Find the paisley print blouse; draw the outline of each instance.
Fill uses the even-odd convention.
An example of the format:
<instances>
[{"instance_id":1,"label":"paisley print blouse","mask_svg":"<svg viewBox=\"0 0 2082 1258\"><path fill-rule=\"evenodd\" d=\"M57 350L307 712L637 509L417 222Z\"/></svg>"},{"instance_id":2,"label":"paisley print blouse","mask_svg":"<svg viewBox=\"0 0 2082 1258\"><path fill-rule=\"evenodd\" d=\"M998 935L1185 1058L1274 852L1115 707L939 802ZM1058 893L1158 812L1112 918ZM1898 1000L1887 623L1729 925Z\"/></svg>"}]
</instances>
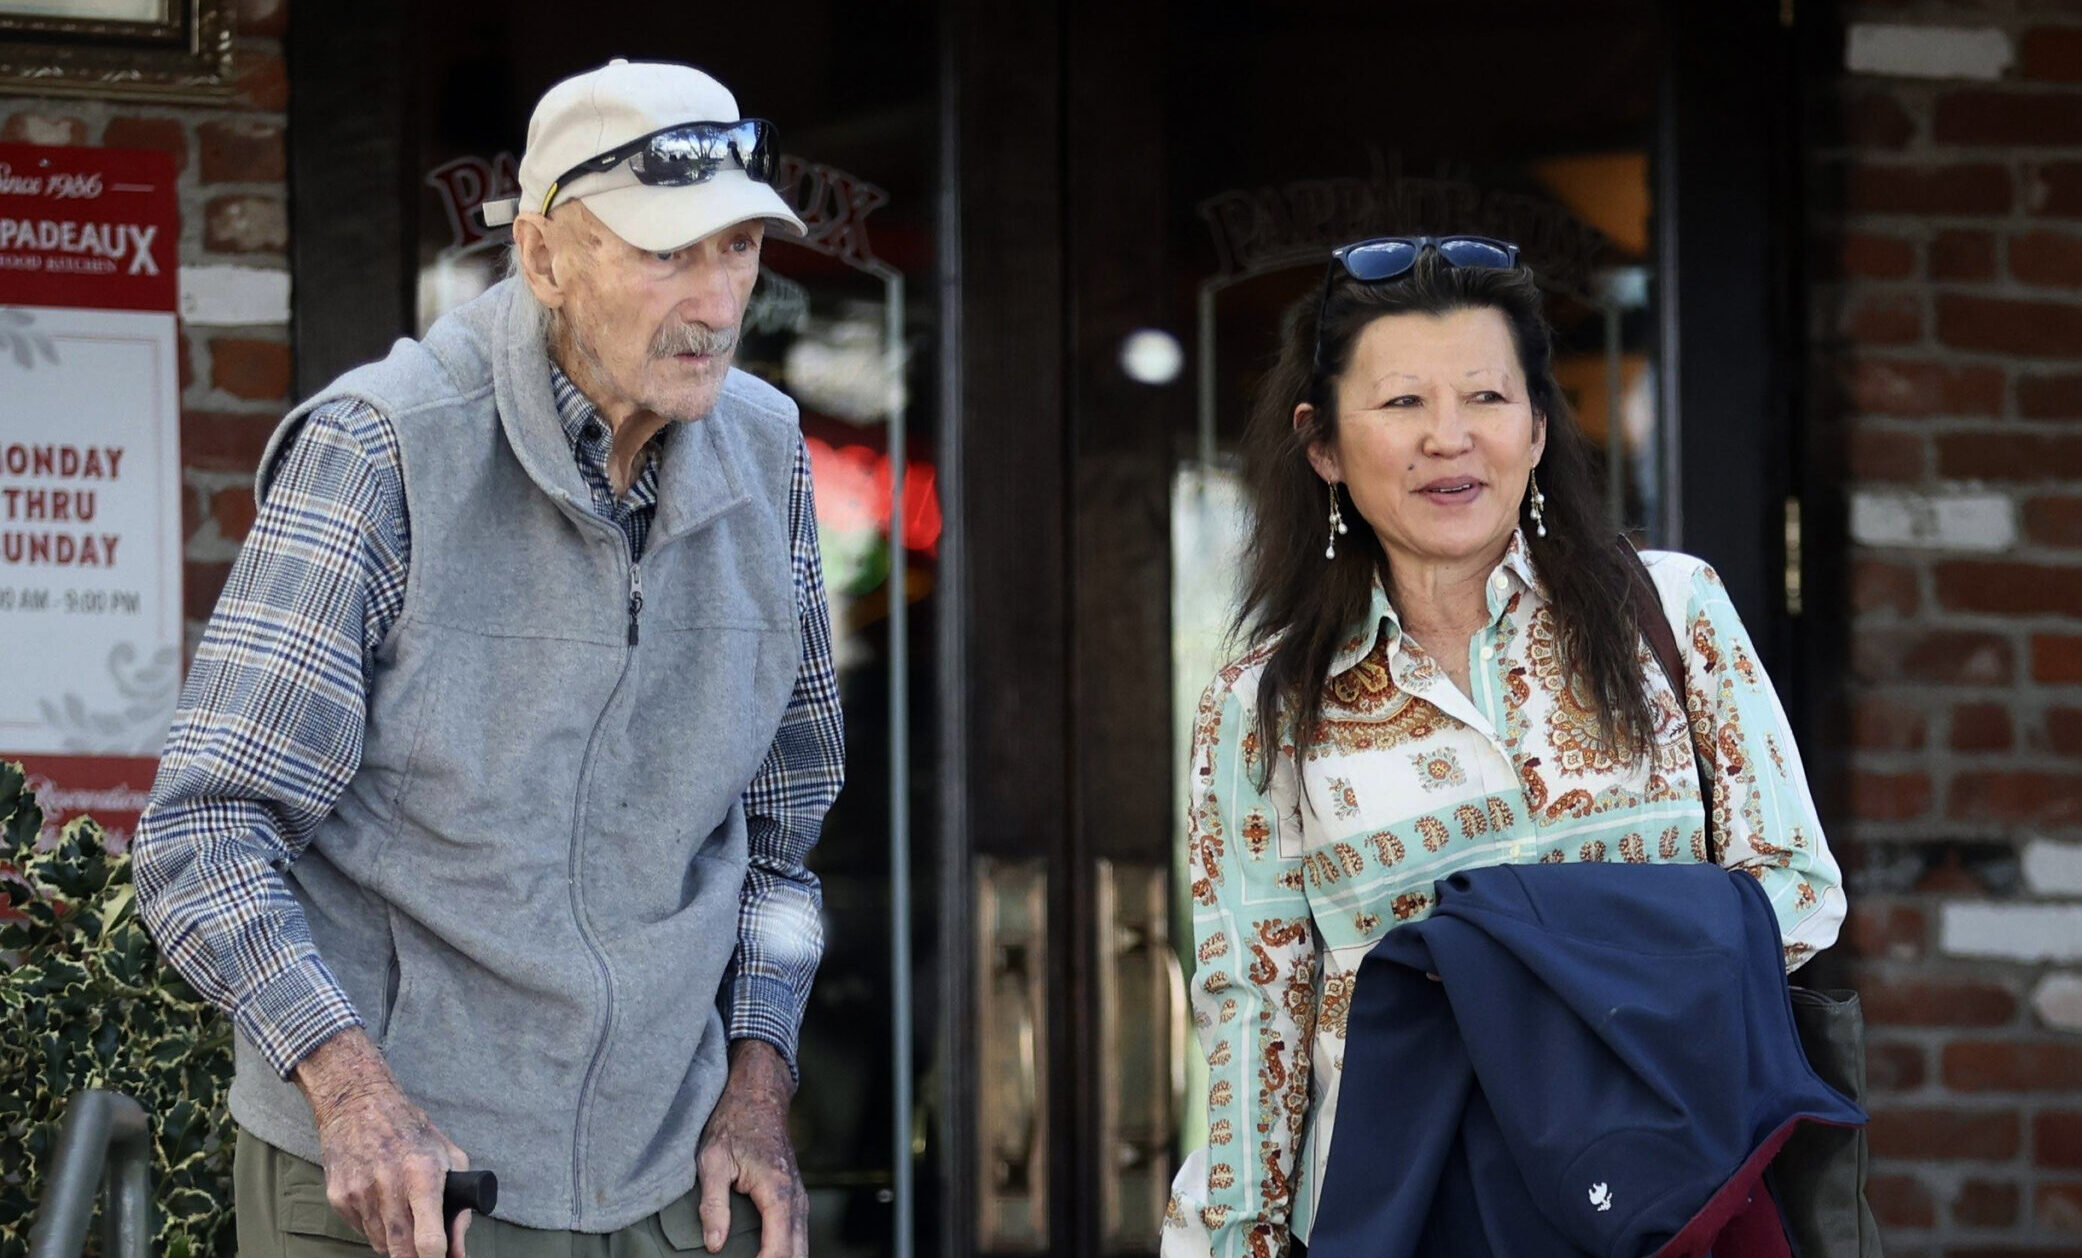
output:
<instances>
[{"instance_id":1,"label":"paisley print blouse","mask_svg":"<svg viewBox=\"0 0 2082 1258\"><path fill-rule=\"evenodd\" d=\"M1293 1236L1306 1238L1336 1112L1347 1011L1359 962L1384 932L1430 912L1434 882L1464 868L1511 862L1705 860L1702 796L1691 741L1709 766L1721 863L1757 876L1779 916L1789 969L1834 941L1846 904L1782 709L1718 576L1702 561L1672 552L1643 554L1683 653L1688 694L1680 706L1645 640L1638 651L1658 720L1654 755L1626 763L1601 739L1590 704L1559 651L1555 622L1522 537L1515 537L1485 590L1492 621L1470 644L1471 694L1463 694L1418 643L1402 634L1394 610L1378 587L1366 618L1335 659L1320 723L1303 746L1262 747L1254 727L1264 647L1222 669L1199 704L1191 765L1190 870L1198 962L1190 994L1209 1073L1208 1142L1180 1171L1165 1222L1165 1255L1275 1258ZM1269 756L1271 781L1262 793L1255 784Z\"/></svg>"}]
</instances>

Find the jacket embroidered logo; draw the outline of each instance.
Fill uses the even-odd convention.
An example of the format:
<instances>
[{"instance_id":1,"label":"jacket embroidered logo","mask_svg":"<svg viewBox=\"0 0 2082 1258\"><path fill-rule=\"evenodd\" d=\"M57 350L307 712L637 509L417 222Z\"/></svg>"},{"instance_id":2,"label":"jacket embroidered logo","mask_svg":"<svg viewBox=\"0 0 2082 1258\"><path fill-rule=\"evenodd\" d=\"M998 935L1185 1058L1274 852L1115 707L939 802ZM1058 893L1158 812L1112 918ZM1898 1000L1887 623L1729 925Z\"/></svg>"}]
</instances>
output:
<instances>
[{"instance_id":1,"label":"jacket embroidered logo","mask_svg":"<svg viewBox=\"0 0 2082 1258\"><path fill-rule=\"evenodd\" d=\"M1612 1199L1607 1183L1600 1182L1591 1186L1588 1192L1589 1201L1594 1205L1599 1212L1608 1212L1612 1207Z\"/></svg>"}]
</instances>

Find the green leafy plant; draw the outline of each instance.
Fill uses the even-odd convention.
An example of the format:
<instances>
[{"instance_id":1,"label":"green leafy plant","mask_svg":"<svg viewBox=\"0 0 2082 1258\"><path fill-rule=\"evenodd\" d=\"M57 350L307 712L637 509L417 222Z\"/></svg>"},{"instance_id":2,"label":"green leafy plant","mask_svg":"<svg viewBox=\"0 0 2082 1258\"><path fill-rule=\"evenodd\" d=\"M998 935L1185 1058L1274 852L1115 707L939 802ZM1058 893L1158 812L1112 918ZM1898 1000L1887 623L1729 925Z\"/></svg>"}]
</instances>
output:
<instances>
[{"instance_id":1,"label":"green leafy plant","mask_svg":"<svg viewBox=\"0 0 2082 1258\"><path fill-rule=\"evenodd\" d=\"M129 853L108 853L101 828L87 817L74 820L51 842L38 842L44 817L19 765L0 763L0 1258L26 1258L34 1210L68 1096L91 1087L121 1092L136 1098L149 1114L154 1143L155 1254L168 1258L208 1258L235 1253L231 1184L232 1129L224 1104L233 1065L230 1024L159 957L138 916Z\"/></svg>"}]
</instances>

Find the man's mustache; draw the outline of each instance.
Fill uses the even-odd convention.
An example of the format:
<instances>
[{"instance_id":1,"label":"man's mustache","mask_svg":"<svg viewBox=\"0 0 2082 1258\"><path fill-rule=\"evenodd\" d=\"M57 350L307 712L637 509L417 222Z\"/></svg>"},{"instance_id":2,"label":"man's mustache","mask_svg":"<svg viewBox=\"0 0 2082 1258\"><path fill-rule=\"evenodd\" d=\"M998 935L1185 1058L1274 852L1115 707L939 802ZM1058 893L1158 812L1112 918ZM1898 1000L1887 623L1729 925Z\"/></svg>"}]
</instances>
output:
<instances>
[{"instance_id":1,"label":"man's mustache","mask_svg":"<svg viewBox=\"0 0 2082 1258\"><path fill-rule=\"evenodd\" d=\"M655 359L684 354L721 356L733 350L738 340L738 329L734 327L719 329L697 322L662 326L654 337L649 350L650 357Z\"/></svg>"}]
</instances>

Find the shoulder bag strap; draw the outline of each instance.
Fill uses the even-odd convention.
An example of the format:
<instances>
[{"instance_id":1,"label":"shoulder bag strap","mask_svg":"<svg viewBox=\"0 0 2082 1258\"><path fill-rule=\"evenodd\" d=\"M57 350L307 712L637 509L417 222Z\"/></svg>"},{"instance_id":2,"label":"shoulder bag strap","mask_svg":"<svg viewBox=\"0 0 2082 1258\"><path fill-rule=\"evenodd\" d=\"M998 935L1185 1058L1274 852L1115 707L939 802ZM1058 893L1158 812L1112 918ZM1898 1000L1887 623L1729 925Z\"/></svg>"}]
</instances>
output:
<instances>
[{"instance_id":1,"label":"shoulder bag strap","mask_svg":"<svg viewBox=\"0 0 2082 1258\"><path fill-rule=\"evenodd\" d=\"M1709 767L1700 754L1689 727L1688 695L1681 655L1673 632L1647 569L1630 541L1622 536L1615 541L1630 578L1629 600L1641 631L1648 641L1684 714L1687 742L1693 750L1705 814L1705 833L1709 860L1718 861L1718 844L1713 830L1712 783Z\"/></svg>"}]
</instances>

